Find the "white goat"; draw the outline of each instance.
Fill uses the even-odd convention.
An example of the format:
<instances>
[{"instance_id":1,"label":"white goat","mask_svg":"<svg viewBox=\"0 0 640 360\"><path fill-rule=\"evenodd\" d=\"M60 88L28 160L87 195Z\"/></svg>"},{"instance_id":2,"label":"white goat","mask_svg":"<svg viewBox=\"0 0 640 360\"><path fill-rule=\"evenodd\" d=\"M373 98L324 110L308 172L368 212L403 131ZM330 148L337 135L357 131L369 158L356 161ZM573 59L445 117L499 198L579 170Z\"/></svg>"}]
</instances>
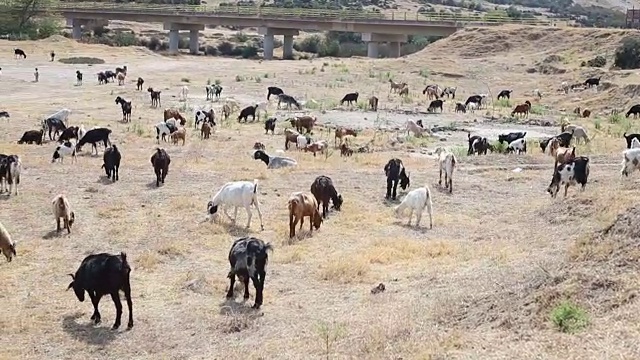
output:
<instances>
[{"instance_id":1,"label":"white goat","mask_svg":"<svg viewBox=\"0 0 640 360\"><path fill-rule=\"evenodd\" d=\"M213 197L207 206L209 219L213 221L214 215L218 213L218 207L222 207L223 213L235 224L237 217L237 212L239 207L245 207L248 216L247 229L250 225L252 216L251 205L254 205L258 213L262 230L264 230L263 222L261 212L259 205L257 189L258 187L258 181L257 179L252 182L248 181L227 182ZM234 218L232 219L228 213L225 205L234 207Z\"/></svg>"},{"instance_id":2,"label":"white goat","mask_svg":"<svg viewBox=\"0 0 640 360\"><path fill-rule=\"evenodd\" d=\"M167 136L171 135L172 132L165 122L161 122L155 125L157 135L156 137L158 145L159 143L160 138L162 138L162 140L167 141Z\"/></svg>"},{"instance_id":3,"label":"white goat","mask_svg":"<svg viewBox=\"0 0 640 360\"><path fill-rule=\"evenodd\" d=\"M588 137L588 135L586 129L581 126L570 124L569 124L564 127L564 131L571 132L577 144L581 139L584 140L586 144L590 141Z\"/></svg>"},{"instance_id":4,"label":"white goat","mask_svg":"<svg viewBox=\"0 0 640 360\"><path fill-rule=\"evenodd\" d=\"M444 169L445 175L445 189L449 188L449 193L452 193L452 178L455 168L457 165L457 160L454 154L439 146L434 153L438 156L439 168L439 181L438 183L440 187L442 183L442 174Z\"/></svg>"},{"instance_id":5,"label":"white goat","mask_svg":"<svg viewBox=\"0 0 640 360\"><path fill-rule=\"evenodd\" d=\"M410 119L406 122L407 137L411 133L409 132L413 132L416 137L418 137L422 136L422 135L425 130L421 127L414 121Z\"/></svg>"},{"instance_id":6,"label":"white goat","mask_svg":"<svg viewBox=\"0 0 640 360\"><path fill-rule=\"evenodd\" d=\"M470 112L474 112L478 107L479 109L479 104L475 102L471 102L467 104L467 108Z\"/></svg>"},{"instance_id":7,"label":"white goat","mask_svg":"<svg viewBox=\"0 0 640 360\"><path fill-rule=\"evenodd\" d=\"M183 85L180 91L180 99L186 101L187 101L188 97L189 90L188 86L185 85L184 87Z\"/></svg>"},{"instance_id":8,"label":"white goat","mask_svg":"<svg viewBox=\"0 0 640 360\"><path fill-rule=\"evenodd\" d=\"M72 156L72 163L77 162L76 146L75 146L69 141L62 144L58 145L54 151L52 158L52 163L59 159L62 164L64 157Z\"/></svg>"},{"instance_id":9,"label":"white goat","mask_svg":"<svg viewBox=\"0 0 640 360\"><path fill-rule=\"evenodd\" d=\"M640 148L630 148L622 152L623 157L622 164L622 168L621 172L623 176L628 176L636 170L640 169Z\"/></svg>"},{"instance_id":10,"label":"white goat","mask_svg":"<svg viewBox=\"0 0 640 360\"><path fill-rule=\"evenodd\" d=\"M274 156L270 156L261 150L256 150L254 153L254 160L262 160L266 164L268 169L274 169L288 167L292 167L297 166L297 161L291 158L286 157Z\"/></svg>"},{"instance_id":11,"label":"white goat","mask_svg":"<svg viewBox=\"0 0 640 360\"><path fill-rule=\"evenodd\" d=\"M15 243L12 239L10 235L2 223L0 221L0 252L7 258L7 262L11 262L13 257L16 256Z\"/></svg>"},{"instance_id":12,"label":"white goat","mask_svg":"<svg viewBox=\"0 0 640 360\"><path fill-rule=\"evenodd\" d=\"M72 111L68 109L64 108L45 118L46 119L48 119L53 118L61 121L66 124L69 116L70 115Z\"/></svg>"},{"instance_id":13,"label":"white goat","mask_svg":"<svg viewBox=\"0 0 640 360\"><path fill-rule=\"evenodd\" d=\"M235 109L239 110L239 105L237 101L233 98L229 98L231 97L225 99L225 105L229 106L229 107L232 113Z\"/></svg>"},{"instance_id":14,"label":"white goat","mask_svg":"<svg viewBox=\"0 0 640 360\"><path fill-rule=\"evenodd\" d=\"M526 145L526 140L525 138L521 138L513 141L508 145L507 150L509 152L518 152L518 154L522 153L522 152L526 153L527 152Z\"/></svg>"},{"instance_id":15,"label":"white goat","mask_svg":"<svg viewBox=\"0 0 640 360\"><path fill-rule=\"evenodd\" d=\"M533 96L538 97L540 99L542 98L542 94L539 89L534 89L533 92Z\"/></svg>"},{"instance_id":16,"label":"white goat","mask_svg":"<svg viewBox=\"0 0 640 360\"><path fill-rule=\"evenodd\" d=\"M309 143L308 139L303 135L301 134L300 133L297 137L296 147L300 150L304 149Z\"/></svg>"},{"instance_id":17,"label":"white goat","mask_svg":"<svg viewBox=\"0 0 640 360\"><path fill-rule=\"evenodd\" d=\"M54 217L56 220L57 227L56 231L58 232L61 231L60 222L60 218L63 218L64 227L70 234L71 230L70 229L73 224L75 220L75 215L70 206L68 199L62 193L53 198L52 203L52 209Z\"/></svg>"},{"instance_id":18,"label":"white goat","mask_svg":"<svg viewBox=\"0 0 640 360\"><path fill-rule=\"evenodd\" d=\"M268 104L269 103L265 101L257 104L256 103L257 107L255 111L259 121L260 119L260 113L263 112L265 113L265 116L267 116L268 112L267 108Z\"/></svg>"},{"instance_id":19,"label":"white goat","mask_svg":"<svg viewBox=\"0 0 640 360\"><path fill-rule=\"evenodd\" d=\"M407 208L410 209L408 225L410 226L411 218L415 210L416 212L416 227L418 227L421 219L422 213L425 207L427 208L430 224L429 228L432 229L432 196L429 188L426 184L424 187L418 188L411 191L405 196L400 205L398 205L395 209L396 216L401 215Z\"/></svg>"}]
</instances>

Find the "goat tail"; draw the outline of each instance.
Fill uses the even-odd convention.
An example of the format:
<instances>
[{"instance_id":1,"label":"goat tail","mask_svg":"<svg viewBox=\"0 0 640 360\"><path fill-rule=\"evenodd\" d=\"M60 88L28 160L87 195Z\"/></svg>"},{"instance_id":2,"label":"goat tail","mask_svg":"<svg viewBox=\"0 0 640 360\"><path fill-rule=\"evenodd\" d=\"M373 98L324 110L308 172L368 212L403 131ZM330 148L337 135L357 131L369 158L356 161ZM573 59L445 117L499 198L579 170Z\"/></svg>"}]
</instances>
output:
<instances>
[{"instance_id":1,"label":"goat tail","mask_svg":"<svg viewBox=\"0 0 640 360\"><path fill-rule=\"evenodd\" d=\"M128 265L126 252L122 252L121 251L120 256L122 260L123 265Z\"/></svg>"},{"instance_id":2,"label":"goat tail","mask_svg":"<svg viewBox=\"0 0 640 360\"><path fill-rule=\"evenodd\" d=\"M254 186L253 193L255 194L257 193L258 185L258 179L254 179Z\"/></svg>"},{"instance_id":3,"label":"goat tail","mask_svg":"<svg viewBox=\"0 0 640 360\"><path fill-rule=\"evenodd\" d=\"M431 212L432 206L431 192L429 186L427 185L425 185L426 192L425 207L427 207L429 211L430 212Z\"/></svg>"}]
</instances>

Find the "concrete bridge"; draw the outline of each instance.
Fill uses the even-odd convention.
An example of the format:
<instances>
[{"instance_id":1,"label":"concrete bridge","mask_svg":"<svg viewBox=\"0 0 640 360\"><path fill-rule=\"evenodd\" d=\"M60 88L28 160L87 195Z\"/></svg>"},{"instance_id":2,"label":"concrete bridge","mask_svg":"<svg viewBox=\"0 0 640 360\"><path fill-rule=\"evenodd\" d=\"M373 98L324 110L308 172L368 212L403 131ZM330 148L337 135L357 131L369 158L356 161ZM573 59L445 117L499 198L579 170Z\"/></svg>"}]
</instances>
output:
<instances>
[{"instance_id":1,"label":"concrete bridge","mask_svg":"<svg viewBox=\"0 0 640 360\"><path fill-rule=\"evenodd\" d=\"M337 31L362 33L362 40L368 43L368 57L378 58L378 44L385 42L390 45L392 57L399 57L401 43L408 41L408 35L447 36L466 26L487 26L511 23L541 26L557 26L563 24L563 20L519 20L502 17L470 16L447 14L426 14L402 12L383 13L370 11L301 9L243 6L209 6L169 5L116 3L64 2L52 9L63 15L72 28L73 39L81 39L82 26L89 27L108 24L108 20L119 20L152 23L164 23L164 29L169 31L169 52L178 53L179 30L189 30L189 47L191 53L197 53L199 48L198 36L200 31L207 25L223 26L256 27L264 37L263 47L265 59L273 59L274 35L283 35L283 58L291 59L293 55L293 36L298 35L300 30Z\"/></svg>"}]
</instances>

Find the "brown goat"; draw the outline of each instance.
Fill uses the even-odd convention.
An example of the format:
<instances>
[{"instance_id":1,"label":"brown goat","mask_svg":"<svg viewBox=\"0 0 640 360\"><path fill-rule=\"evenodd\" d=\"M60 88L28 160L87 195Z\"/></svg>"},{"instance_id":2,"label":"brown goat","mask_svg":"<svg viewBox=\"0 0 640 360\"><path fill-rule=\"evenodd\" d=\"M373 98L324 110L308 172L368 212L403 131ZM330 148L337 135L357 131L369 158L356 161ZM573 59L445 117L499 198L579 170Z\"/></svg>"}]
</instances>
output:
<instances>
[{"instance_id":1,"label":"brown goat","mask_svg":"<svg viewBox=\"0 0 640 360\"><path fill-rule=\"evenodd\" d=\"M357 137L357 133L356 130L348 128L340 127L335 130L334 144L337 148L337 140L340 139L340 143L342 144L342 139L350 135L356 137Z\"/></svg>"},{"instance_id":2,"label":"brown goat","mask_svg":"<svg viewBox=\"0 0 640 360\"><path fill-rule=\"evenodd\" d=\"M529 112L531 108L531 104L528 100L523 104L517 105L513 111L512 110L511 116L513 116L516 114L522 114L526 116L528 116Z\"/></svg>"},{"instance_id":3,"label":"brown goat","mask_svg":"<svg viewBox=\"0 0 640 360\"><path fill-rule=\"evenodd\" d=\"M378 98L375 96L371 96L368 101L370 109L373 111L377 111L378 107Z\"/></svg>"},{"instance_id":4,"label":"brown goat","mask_svg":"<svg viewBox=\"0 0 640 360\"><path fill-rule=\"evenodd\" d=\"M174 145L178 145L178 140L182 139L182 143L183 147L185 145L186 135L186 129L183 127L171 134L171 137Z\"/></svg>"},{"instance_id":5,"label":"brown goat","mask_svg":"<svg viewBox=\"0 0 640 360\"><path fill-rule=\"evenodd\" d=\"M396 83L391 79L389 79L390 85L390 94L392 91L397 92L398 92L404 89L407 85L407 83Z\"/></svg>"},{"instance_id":6,"label":"brown goat","mask_svg":"<svg viewBox=\"0 0 640 360\"><path fill-rule=\"evenodd\" d=\"M53 214L56 220L56 231L59 232L61 231L60 220L62 217L63 221L63 225L67 232L71 234L71 228L75 220L75 213L71 209L68 199L62 193L53 198L52 202L52 206Z\"/></svg>"},{"instance_id":7,"label":"brown goat","mask_svg":"<svg viewBox=\"0 0 640 360\"><path fill-rule=\"evenodd\" d=\"M349 148L346 144L342 144L340 148L341 156L352 156L353 154L353 150Z\"/></svg>"},{"instance_id":8,"label":"brown goat","mask_svg":"<svg viewBox=\"0 0 640 360\"><path fill-rule=\"evenodd\" d=\"M285 138L285 150L289 150L289 143L291 142L295 144L297 144L297 139L298 135L301 135L299 133L291 129L287 128L284 132Z\"/></svg>"},{"instance_id":9,"label":"brown goat","mask_svg":"<svg viewBox=\"0 0 640 360\"><path fill-rule=\"evenodd\" d=\"M555 158L554 169L557 169L558 165L561 165L569 162L575 159L576 155L575 154L575 148L574 146L570 152L568 148L560 147L556 152Z\"/></svg>"},{"instance_id":10,"label":"brown goat","mask_svg":"<svg viewBox=\"0 0 640 360\"><path fill-rule=\"evenodd\" d=\"M575 114L579 116L581 115L581 109L580 107L576 107L573 112Z\"/></svg>"},{"instance_id":11,"label":"brown goat","mask_svg":"<svg viewBox=\"0 0 640 360\"><path fill-rule=\"evenodd\" d=\"M591 111L587 109L585 109L582 114L583 119L584 118L588 118L591 114Z\"/></svg>"},{"instance_id":12,"label":"brown goat","mask_svg":"<svg viewBox=\"0 0 640 360\"><path fill-rule=\"evenodd\" d=\"M317 118L306 115L304 116L300 116L290 119L290 122L293 127L295 127L298 132L302 132L303 128L307 130L307 134L311 132L317 120Z\"/></svg>"},{"instance_id":13,"label":"brown goat","mask_svg":"<svg viewBox=\"0 0 640 360\"><path fill-rule=\"evenodd\" d=\"M180 114L178 110L172 109L165 109L164 112L164 121L173 118L180 121L180 125L184 126L186 122L186 119Z\"/></svg>"},{"instance_id":14,"label":"brown goat","mask_svg":"<svg viewBox=\"0 0 640 360\"><path fill-rule=\"evenodd\" d=\"M308 145L304 148L305 152L309 152L309 151L313 152L313 156L316 157L316 153L318 152L322 154L324 154L327 149L328 145L326 141L322 140Z\"/></svg>"},{"instance_id":15,"label":"brown goat","mask_svg":"<svg viewBox=\"0 0 640 360\"><path fill-rule=\"evenodd\" d=\"M211 127L208 122L204 122L201 128L201 139L209 139L211 132Z\"/></svg>"},{"instance_id":16,"label":"brown goat","mask_svg":"<svg viewBox=\"0 0 640 360\"><path fill-rule=\"evenodd\" d=\"M408 96L408 92L409 90L408 86L405 86L399 93L400 96Z\"/></svg>"},{"instance_id":17,"label":"brown goat","mask_svg":"<svg viewBox=\"0 0 640 360\"><path fill-rule=\"evenodd\" d=\"M318 209L319 208L317 200L313 195L301 192L292 193L288 200L289 220L290 232L289 237L292 238L295 236L295 228L299 221L301 230L304 222L304 217L308 216L310 220L310 231L312 234L314 226L318 231L323 221L323 219Z\"/></svg>"},{"instance_id":18,"label":"brown goat","mask_svg":"<svg viewBox=\"0 0 640 360\"><path fill-rule=\"evenodd\" d=\"M263 143L259 142L255 142L253 148L253 149L258 150L265 150L265 145Z\"/></svg>"}]
</instances>

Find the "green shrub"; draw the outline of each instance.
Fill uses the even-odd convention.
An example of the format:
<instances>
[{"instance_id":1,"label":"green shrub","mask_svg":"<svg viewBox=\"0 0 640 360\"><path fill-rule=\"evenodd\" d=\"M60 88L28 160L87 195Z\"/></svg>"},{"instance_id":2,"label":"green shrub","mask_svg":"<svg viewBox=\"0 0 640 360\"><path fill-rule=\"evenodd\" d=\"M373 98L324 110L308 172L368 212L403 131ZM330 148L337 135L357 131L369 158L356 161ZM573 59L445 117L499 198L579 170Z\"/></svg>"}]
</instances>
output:
<instances>
[{"instance_id":1,"label":"green shrub","mask_svg":"<svg viewBox=\"0 0 640 360\"><path fill-rule=\"evenodd\" d=\"M587 315L585 311L576 305L569 302L564 302L552 309L550 317L552 322L559 331L566 333L574 333L586 327L589 323Z\"/></svg>"},{"instance_id":2,"label":"green shrub","mask_svg":"<svg viewBox=\"0 0 640 360\"><path fill-rule=\"evenodd\" d=\"M133 46L137 45L138 42L136 36L132 33L121 32L114 35L112 40L114 45L120 47Z\"/></svg>"},{"instance_id":3,"label":"green shrub","mask_svg":"<svg viewBox=\"0 0 640 360\"><path fill-rule=\"evenodd\" d=\"M621 45L617 49L615 55L615 66L623 69L633 69L640 68L640 37L634 36L628 36L623 39Z\"/></svg>"}]
</instances>

